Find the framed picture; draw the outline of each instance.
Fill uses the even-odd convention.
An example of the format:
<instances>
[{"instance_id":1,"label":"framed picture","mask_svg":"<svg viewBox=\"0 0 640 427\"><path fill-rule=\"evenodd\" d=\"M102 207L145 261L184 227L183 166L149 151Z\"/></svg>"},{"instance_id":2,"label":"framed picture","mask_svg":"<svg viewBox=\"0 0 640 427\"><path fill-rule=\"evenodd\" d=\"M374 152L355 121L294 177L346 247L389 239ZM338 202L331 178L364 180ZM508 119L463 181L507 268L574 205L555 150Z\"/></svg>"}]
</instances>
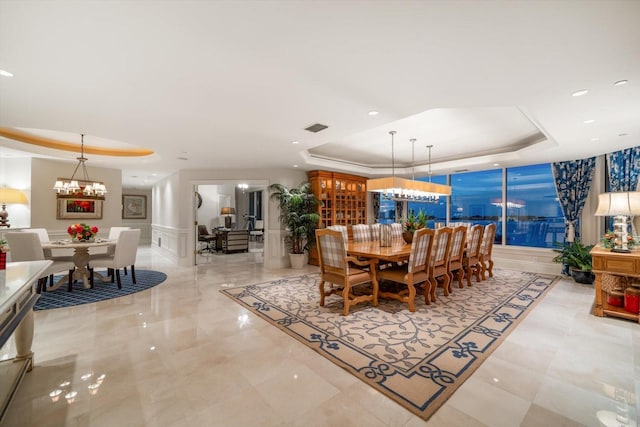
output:
<instances>
[{"instance_id":1,"label":"framed picture","mask_svg":"<svg viewBox=\"0 0 640 427\"><path fill-rule=\"evenodd\" d=\"M99 200L82 198L59 198L57 201L57 219L102 219L103 201Z\"/></svg>"},{"instance_id":2,"label":"framed picture","mask_svg":"<svg viewBox=\"0 0 640 427\"><path fill-rule=\"evenodd\" d=\"M146 195L122 195L122 219L146 219L147 216L146 211Z\"/></svg>"}]
</instances>

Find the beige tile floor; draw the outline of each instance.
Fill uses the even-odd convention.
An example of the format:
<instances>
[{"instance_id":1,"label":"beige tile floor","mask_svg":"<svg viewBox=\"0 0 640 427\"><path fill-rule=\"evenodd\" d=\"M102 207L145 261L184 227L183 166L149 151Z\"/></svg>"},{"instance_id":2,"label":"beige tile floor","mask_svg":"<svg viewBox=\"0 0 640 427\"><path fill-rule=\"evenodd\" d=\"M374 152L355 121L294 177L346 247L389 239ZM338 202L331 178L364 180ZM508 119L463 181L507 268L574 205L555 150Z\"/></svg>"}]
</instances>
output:
<instances>
[{"instance_id":1,"label":"beige tile floor","mask_svg":"<svg viewBox=\"0 0 640 427\"><path fill-rule=\"evenodd\" d=\"M427 423L282 332L254 316L219 292L221 288L271 280L301 273L289 269L269 271L262 268L260 250L246 254L201 256L199 265L182 269L156 249L141 248L136 265L140 269L149 268L167 272L168 281L150 290L107 302L36 313L36 333L33 346L36 356L36 368L27 375L6 416L3 426L407 426L636 426L640 380L640 325L627 321L589 315L593 297L593 288L568 281L561 281L506 340ZM63 397L54 402L48 393L58 389L78 392L71 404ZM3 348L0 355L14 353L11 343Z\"/></svg>"}]
</instances>

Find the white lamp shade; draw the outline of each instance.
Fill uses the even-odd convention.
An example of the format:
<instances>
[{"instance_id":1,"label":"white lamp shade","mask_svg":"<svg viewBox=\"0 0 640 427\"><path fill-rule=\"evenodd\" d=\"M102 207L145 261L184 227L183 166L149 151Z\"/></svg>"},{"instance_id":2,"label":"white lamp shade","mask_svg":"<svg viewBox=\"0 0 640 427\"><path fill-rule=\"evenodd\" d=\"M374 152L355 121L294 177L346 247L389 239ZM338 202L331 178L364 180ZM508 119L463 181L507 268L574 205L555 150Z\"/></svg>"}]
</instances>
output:
<instances>
[{"instance_id":1,"label":"white lamp shade","mask_svg":"<svg viewBox=\"0 0 640 427\"><path fill-rule=\"evenodd\" d=\"M603 193L598 196L598 206L595 215L598 216L617 216L621 215L626 216L640 215L640 192L616 192L614 193Z\"/></svg>"}]
</instances>

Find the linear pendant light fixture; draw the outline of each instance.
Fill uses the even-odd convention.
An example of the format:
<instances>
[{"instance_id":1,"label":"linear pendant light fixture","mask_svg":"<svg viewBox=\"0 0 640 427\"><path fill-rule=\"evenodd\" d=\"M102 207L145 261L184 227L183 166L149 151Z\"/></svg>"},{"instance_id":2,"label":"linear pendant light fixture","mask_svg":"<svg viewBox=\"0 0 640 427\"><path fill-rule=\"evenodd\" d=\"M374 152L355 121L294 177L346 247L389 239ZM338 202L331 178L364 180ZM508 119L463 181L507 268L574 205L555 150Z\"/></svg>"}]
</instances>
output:
<instances>
[{"instance_id":1,"label":"linear pendant light fixture","mask_svg":"<svg viewBox=\"0 0 640 427\"><path fill-rule=\"evenodd\" d=\"M396 201L429 202L436 202L440 196L450 196L452 187L445 185L431 183L431 146L428 146L429 150L429 182L419 181L412 179L411 180L395 176L394 153L394 137L397 131L390 131L392 150L392 176L367 180L367 191L382 193L383 197ZM416 143L414 138L411 143Z\"/></svg>"},{"instance_id":2,"label":"linear pendant light fixture","mask_svg":"<svg viewBox=\"0 0 640 427\"><path fill-rule=\"evenodd\" d=\"M57 179L53 188L57 193L57 197L73 197L90 198L104 201L107 190L104 184L100 182L94 182L90 180L87 172L85 163L88 159L84 155L84 134L81 134L81 153L80 157L77 157L78 163L70 179L66 180L59 178ZM83 175L82 180L85 185L81 187L75 176L79 168L81 168Z\"/></svg>"}]
</instances>

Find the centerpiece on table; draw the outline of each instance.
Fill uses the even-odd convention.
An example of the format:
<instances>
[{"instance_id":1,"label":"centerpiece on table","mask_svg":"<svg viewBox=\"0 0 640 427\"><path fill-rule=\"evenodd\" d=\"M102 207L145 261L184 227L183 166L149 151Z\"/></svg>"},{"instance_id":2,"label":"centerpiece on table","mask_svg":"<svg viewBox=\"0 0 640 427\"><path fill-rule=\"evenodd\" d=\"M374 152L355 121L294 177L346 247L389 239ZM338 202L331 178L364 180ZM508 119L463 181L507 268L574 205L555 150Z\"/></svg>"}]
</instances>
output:
<instances>
[{"instance_id":1,"label":"centerpiece on table","mask_svg":"<svg viewBox=\"0 0 640 427\"><path fill-rule=\"evenodd\" d=\"M616 240L618 236L613 231L609 230L604 235L600 240L604 248L611 249L615 247L617 242ZM627 234L627 248L632 249L636 244L636 242L631 234Z\"/></svg>"},{"instance_id":2,"label":"centerpiece on table","mask_svg":"<svg viewBox=\"0 0 640 427\"><path fill-rule=\"evenodd\" d=\"M98 231L98 227L94 226L90 226L86 224L82 223L78 223L72 225L68 227L67 231L72 241L87 242L93 242Z\"/></svg>"},{"instance_id":3,"label":"centerpiece on table","mask_svg":"<svg viewBox=\"0 0 640 427\"><path fill-rule=\"evenodd\" d=\"M403 224L404 228L403 233L403 239L408 243L412 242L413 235L416 230L421 229L426 227L427 217L423 210L420 210L417 216L411 211L408 215L406 220Z\"/></svg>"}]
</instances>

